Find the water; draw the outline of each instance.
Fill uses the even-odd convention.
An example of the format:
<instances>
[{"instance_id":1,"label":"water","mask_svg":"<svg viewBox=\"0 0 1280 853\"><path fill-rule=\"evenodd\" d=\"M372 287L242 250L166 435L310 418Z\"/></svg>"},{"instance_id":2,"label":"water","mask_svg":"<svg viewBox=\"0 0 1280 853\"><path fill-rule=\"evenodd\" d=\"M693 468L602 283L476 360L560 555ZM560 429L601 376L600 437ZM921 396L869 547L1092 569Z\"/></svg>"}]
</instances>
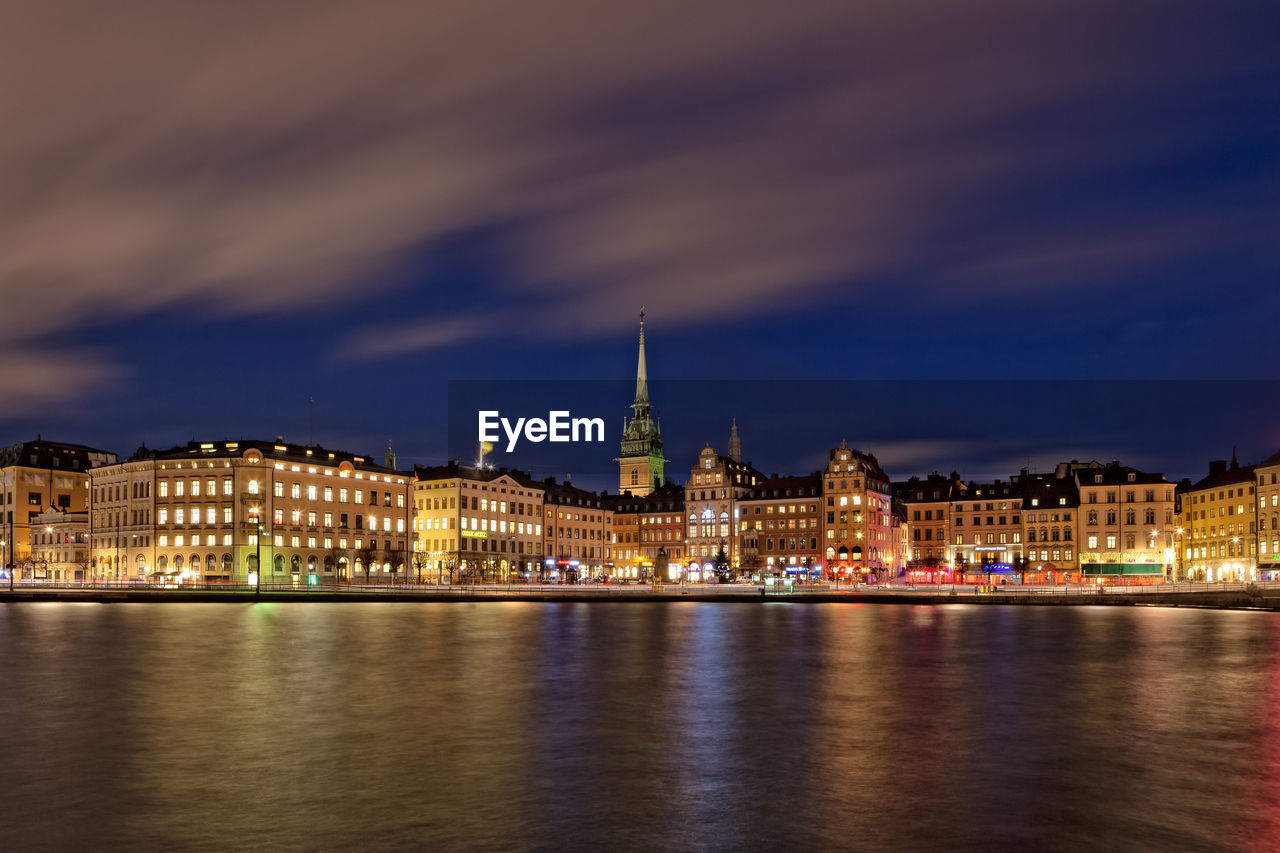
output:
<instances>
[{"instance_id":1,"label":"water","mask_svg":"<svg viewBox=\"0 0 1280 853\"><path fill-rule=\"evenodd\" d=\"M820 850L1279 850L1280 833L1280 615L1139 608L599 603L373 604L9 604L0 611L0 850Z\"/></svg>"}]
</instances>

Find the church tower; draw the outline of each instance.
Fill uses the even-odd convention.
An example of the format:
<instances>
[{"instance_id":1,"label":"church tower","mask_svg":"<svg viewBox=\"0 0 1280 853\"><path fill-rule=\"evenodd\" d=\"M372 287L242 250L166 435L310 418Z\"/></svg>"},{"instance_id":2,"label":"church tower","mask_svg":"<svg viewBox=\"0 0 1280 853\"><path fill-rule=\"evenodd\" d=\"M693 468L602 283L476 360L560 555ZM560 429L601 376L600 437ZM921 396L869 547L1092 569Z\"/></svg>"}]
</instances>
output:
<instances>
[{"instance_id":1,"label":"church tower","mask_svg":"<svg viewBox=\"0 0 1280 853\"><path fill-rule=\"evenodd\" d=\"M628 491L635 496L645 496L664 483L664 465L667 460L663 456L659 422L653 417L648 388L644 332L644 311L642 307L640 314L639 349L635 401L631 404L632 416L624 421L620 458L616 460L620 465L619 493Z\"/></svg>"},{"instance_id":2,"label":"church tower","mask_svg":"<svg viewBox=\"0 0 1280 853\"><path fill-rule=\"evenodd\" d=\"M736 462L741 462L742 453L741 446L741 441L738 432L735 418L732 423L731 427L731 431L728 443L728 456Z\"/></svg>"}]
</instances>

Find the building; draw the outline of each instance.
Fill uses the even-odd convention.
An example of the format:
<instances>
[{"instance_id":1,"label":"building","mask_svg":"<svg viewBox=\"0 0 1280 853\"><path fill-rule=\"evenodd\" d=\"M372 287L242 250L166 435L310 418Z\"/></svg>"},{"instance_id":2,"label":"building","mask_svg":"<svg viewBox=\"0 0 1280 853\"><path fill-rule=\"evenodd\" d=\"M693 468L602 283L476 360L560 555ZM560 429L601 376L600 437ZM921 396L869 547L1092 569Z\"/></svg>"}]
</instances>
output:
<instances>
[{"instance_id":1,"label":"building","mask_svg":"<svg viewBox=\"0 0 1280 853\"><path fill-rule=\"evenodd\" d=\"M829 451L829 461L823 472L824 533L823 538L824 567L829 575L854 580L864 580L891 572L894 549L890 482L875 456L851 448L843 439L839 446Z\"/></svg>"},{"instance_id":2,"label":"building","mask_svg":"<svg viewBox=\"0 0 1280 853\"><path fill-rule=\"evenodd\" d=\"M730 566L739 566L741 557L738 523L738 502L746 493L767 478L750 464L740 461L741 449L735 425L730 431L739 459L718 454L708 442L701 452L685 486L686 545L685 570L687 579L694 581L705 579L714 569L718 555L723 552Z\"/></svg>"},{"instance_id":3,"label":"building","mask_svg":"<svg viewBox=\"0 0 1280 853\"><path fill-rule=\"evenodd\" d=\"M90 572L99 578L209 583L255 582L261 560L263 583L295 583L347 581L392 582L405 579L412 514L410 477L360 455L278 441L247 441L193 442L164 451L141 448L127 460L90 470Z\"/></svg>"},{"instance_id":4,"label":"building","mask_svg":"<svg viewBox=\"0 0 1280 853\"><path fill-rule=\"evenodd\" d=\"M685 491L683 486L668 481L647 495L640 497L629 494L602 496L602 502L611 509L612 523L609 558L618 577L658 581L678 580L681 576L682 562L685 558L684 521Z\"/></svg>"},{"instance_id":5,"label":"building","mask_svg":"<svg viewBox=\"0 0 1280 853\"><path fill-rule=\"evenodd\" d=\"M1280 577L1280 451L1257 464L1254 469L1257 479L1258 569L1262 578L1273 580Z\"/></svg>"},{"instance_id":6,"label":"building","mask_svg":"<svg viewBox=\"0 0 1280 853\"><path fill-rule=\"evenodd\" d=\"M1146 583L1159 581L1171 576L1175 557L1175 537L1176 533L1174 484L1158 473L1146 473L1115 461L1106 465L1095 463L1070 463L1069 468L1076 481L1080 501L1078 529L1080 570L1083 579L1101 582Z\"/></svg>"},{"instance_id":7,"label":"building","mask_svg":"<svg viewBox=\"0 0 1280 853\"><path fill-rule=\"evenodd\" d=\"M55 508L51 508L33 518L31 524L31 579L59 582L89 580L88 532L89 524L87 511L70 512Z\"/></svg>"},{"instance_id":8,"label":"building","mask_svg":"<svg viewBox=\"0 0 1280 853\"><path fill-rule=\"evenodd\" d=\"M413 488L415 555L422 565L423 581L445 583L459 580L502 583L540 578L544 571L543 484L532 479L527 473L503 468L483 468L461 465L454 459L446 465L415 469Z\"/></svg>"},{"instance_id":9,"label":"building","mask_svg":"<svg viewBox=\"0 0 1280 853\"><path fill-rule=\"evenodd\" d=\"M1234 455L1230 461L1221 460L1210 462L1208 475L1190 486L1183 495L1183 540L1188 578L1193 581L1249 581L1258 579L1258 516L1256 475L1254 466L1240 466Z\"/></svg>"},{"instance_id":10,"label":"building","mask_svg":"<svg viewBox=\"0 0 1280 853\"><path fill-rule=\"evenodd\" d=\"M640 319L639 346L635 398L632 404L632 418L625 420L619 459L619 493L629 492L637 497L647 495L665 482L664 465L668 461L663 455L659 421L653 414L649 397L644 334L644 313L642 309Z\"/></svg>"},{"instance_id":11,"label":"building","mask_svg":"<svg viewBox=\"0 0 1280 853\"><path fill-rule=\"evenodd\" d=\"M951 582L950 535L950 515L953 493L961 483L958 473L953 472L949 479L935 471L926 478L913 477L894 487L895 494L903 503L907 536L906 566L908 578L916 582Z\"/></svg>"},{"instance_id":12,"label":"building","mask_svg":"<svg viewBox=\"0 0 1280 853\"><path fill-rule=\"evenodd\" d=\"M1019 580L1025 568L1025 555L1023 543L1022 490L1015 477L1012 481L970 482L954 489L950 508L952 545L951 552L955 581L965 583L980 582L1000 576Z\"/></svg>"},{"instance_id":13,"label":"building","mask_svg":"<svg viewBox=\"0 0 1280 853\"><path fill-rule=\"evenodd\" d=\"M579 578L599 578L609 574L608 544L612 534L612 511L606 508L599 495L573 486L571 482L557 483L554 478L547 478L543 483L543 574L557 572L571 580ZM621 576L638 579L639 571Z\"/></svg>"},{"instance_id":14,"label":"building","mask_svg":"<svg viewBox=\"0 0 1280 853\"><path fill-rule=\"evenodd\" d=\"M779 477L775 474L760 482L742 495L738 502L742 570L752 575L787 575L807 577L825 575L822 548L823 537L822 526L823 481L821 472L808 475Z\"/></svg>"},{"instance_id":15,"label":"building","mask_svg":"<svg viewBox=\"0 0 1280 853\"><path fill-rule=\"evenodd\" d=\"M1025 547L1025 562L1020 580L1026 583L1056 583L1073 581L1079 578L1079 488L1067 465L1060 465L1054 474L1032 474L1025 468L1017 479L1022 491L1023 527Z\"/></svg>"},{"instance_id":16,"label":"building","mask_svg":"<svg viewBox=\"0 0 1280 853\"><path fill-rule=\"evenodd\" d=\"M116 461L115 454L82 445L48 441L37 435L37 439L0 448L0 567L17 572L18 577L31 577L33 568L31 557L31 527L35 518L50 508L77 513L88 509L88 472L92 467Z\"/></svg>"}]
</instances>

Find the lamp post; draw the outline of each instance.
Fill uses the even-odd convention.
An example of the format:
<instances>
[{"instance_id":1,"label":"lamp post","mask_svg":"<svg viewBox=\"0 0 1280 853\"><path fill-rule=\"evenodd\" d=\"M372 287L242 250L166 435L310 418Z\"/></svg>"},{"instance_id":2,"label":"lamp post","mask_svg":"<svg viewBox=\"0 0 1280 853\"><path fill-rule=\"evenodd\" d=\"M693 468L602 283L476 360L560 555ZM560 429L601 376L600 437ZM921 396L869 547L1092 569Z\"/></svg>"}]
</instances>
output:
<instances>
[{"instance_id":1,"label":"lamp post","mask_svg":"<svg viewBox=\"0 0 1280 853\"><path fill-rule=\"evenodd\" d=\"M250 513L255 519L257 531L255 538L255 597L260 597L262 568L260 555L261 549L261 539L263 531L263 525L261 521L261 514L260 507L255 507L251 509Z\"/></svg>"},{"instance_id":2,"label":"lamp post","mask_svg":"<svg viewBox=\"0 0 1280 853\"><path fill-rule=\"evenodd\" d=\"M12 568L9 564L8 557L7 544L7 540L0 540L0 554L3 554L4 559L0 561L0 567L4 567L9 576L9 591L13 593L14 584Z\"/></svg>"}]
</instances>

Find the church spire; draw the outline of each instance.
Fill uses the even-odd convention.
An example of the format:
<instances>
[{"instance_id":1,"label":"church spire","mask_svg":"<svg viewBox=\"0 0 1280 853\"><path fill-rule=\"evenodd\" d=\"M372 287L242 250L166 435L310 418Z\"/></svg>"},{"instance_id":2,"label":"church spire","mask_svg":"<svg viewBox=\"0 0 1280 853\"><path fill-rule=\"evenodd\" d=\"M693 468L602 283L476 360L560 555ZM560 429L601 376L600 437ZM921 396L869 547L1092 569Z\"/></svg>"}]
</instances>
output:
<instances>
[{"instance_id":1,"label":"church spire","mask_svg":"<svg viewBox=\"0 0 1280 853\"><path fill-rule=\"evenodd\" d=\"M728 454L730 458L737 462L741 462L741 443L736 424L736 417L732 420L731 431L728 443Z\"/></svg>"},{"instance_id":2,"label":"church spire","mask_svg":"<svg viewBox=\"0 0 1280 853\"><path fill-rule=\"evenodd\" d=\"M644 321L645 311L643 305L640 312L639 349L636 382L636 394L635 403L640 404L649 402L649 397L647 379L647 368L645 354Z\"/></svg>"}]
</instances>

